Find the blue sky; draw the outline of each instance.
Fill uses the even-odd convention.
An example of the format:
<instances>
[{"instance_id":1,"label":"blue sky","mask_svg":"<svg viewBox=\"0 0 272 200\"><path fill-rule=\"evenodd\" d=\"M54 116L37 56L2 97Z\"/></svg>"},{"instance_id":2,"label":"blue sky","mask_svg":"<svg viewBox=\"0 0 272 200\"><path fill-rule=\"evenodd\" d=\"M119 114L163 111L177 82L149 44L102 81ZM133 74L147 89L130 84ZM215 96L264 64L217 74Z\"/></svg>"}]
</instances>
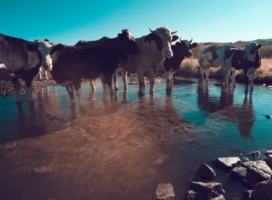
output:
<instances>
[{"instance_id":1,"label":"blue sky","mask_svg":"<svg viewBox=\"0 0 272 200\"><path fill-rule=\"evenodd\" d=\"M115 37L125 28L130 29L132 33L135 37L140 37L149 33L149 28L154 29L164 26L177 33L183 39L192 39L197 42L235 42L239 40L244 41L258 39L265 39L272 38L272 11L272 0L115 0L89 0L85 1L57 0L39 0L35 1L19 0L4 0L0 2L0 33L11 36L21 38L31 41L46 38L55 43L61 43L69 45L73 45L79 40L96 40L104 36Z\"/></svg>"}]
</instances>

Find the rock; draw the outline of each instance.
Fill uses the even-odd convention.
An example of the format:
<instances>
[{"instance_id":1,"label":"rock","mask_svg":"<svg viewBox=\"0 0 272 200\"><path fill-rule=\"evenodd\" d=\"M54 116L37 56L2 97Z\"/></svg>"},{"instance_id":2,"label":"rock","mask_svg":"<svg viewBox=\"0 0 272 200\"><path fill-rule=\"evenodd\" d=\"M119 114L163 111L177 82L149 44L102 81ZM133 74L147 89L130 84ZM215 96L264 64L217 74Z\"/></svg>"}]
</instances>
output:
<instances>
[{"instance_id":1,"label":"rock","mask_svg":"<svg viewBox=\"0 0 272 200\"><path fill-rule=\"evenodd\" d=\"M233 168L230 172L230 177L232 181L241 180L245 180L247 173L247 169L244 167L237 167Z\"/></svg>"},{"instance_id":2,"label":"rock","mask_svg":"<svg viewBox=\"0 0 272 200\"><path fill-rule=\"evenodd\" d=\"M243 192L244 200L251 200L251 198L253 190L247 190Z\"/></svg>"},{"instance_id":3,"label":"rock","mask_svg":"<svg viewBox=\"0 0 272 200\"><path fill-rule=\"evenodd\" d=\"M264 181L259 183L254 186L254 189L252 193L252 199L257 200L271 200L272 198L272 180L266 180L268 181Z\"/></svg>"},{"instance_id":4,"label":"rock","mask_svg":"<svg viewBox=\"0 0 272 200\"><path fill-rule=\"evenodd\" d=\"M266 164L271 168L272 168L272 157L267 157L265 160Z\"/></svg>"},{"instance_id":5,"label":"rock","mask_svg":"<svg viewBox=\"0 0 272 200\"><path fill-rule=\"evenodd\" d=\"M10 142L5 145L5 149L9 149L8 150L15 148L18 144L18 142Z\"/></svg>"},{"instance_id":6,"label":"rock","mask_svg":"<svg viewBox=\"0 0 272 200\"><path fill-rule=\"evenodd\" d=\"M264 153L268 156L272 154L272 150L266 150Z\"/></svg>"},{"instance_id":7,"label":"rock","mask_svg":"<svg viewBox=\"0 0 272 200\"><path fill-rule=\"evenodd\" d=\"M170 200L175 199L175 195L174 190L172 184L168 183L159 183L157 187L155 193L154 199L159 200Z\"/></svg>"},{"instance_id":8,"label":"rock","mask_svg":"<svg viewBox=\"0 0 272 200\"><path fill-rule=\"evenodd\" d=\"M259 160L257 161L248 161L243 163L242 166L246 167L248 169L256 175L258 176L261 181L267 180L271 178L272 172L270 168L266 163L265 161Z\"/></svg>"},{"instance_id":9,"label":"rock","mask_svg":"<svg viewBox=\"0 0 272 200\"><path fill-rule=\"evenodd\" d=\"M221 183L213 182L205 183L201 182L197 182L191 181L191 183L189 188L187 191L184 196L184 200L225 200L224 196L223 195L225 192L223 188Z\"/></svg>"},{"instance_id":10,"label":"rock","mask_svg":"<svg viewBox=\"0 0 272 200\"><path fill-rule=\"evenodd\" d=\"M249 152L248 154L253 156L255 160L259 157L260 153L260 151L251 151L253 152Z\"/></svg>"},{"instance_id":11,"label":"rock","mask_svg":"<svg viewBox=\"0 0 272 200\"><path fill-rule=\"evenodd\" d=\"M238 157L223 157L221 158L217 158L217 159L212 161L217 168L218 166L218 168L228 172L232 169L239 163L241 162L240 158Z\"/></svg>"},{"instance_id":12,"label":"rock","mask_svg":"<svg viewBox=\"0 0 272 200\"><path fill-rule=\"evenodd\" d=\"M268 114L265 116L269 119L271 119L272 117L272 115Z\"/></svg>"},{"instance_id":13,"label":"rock","mask_svg":"<svg viewBox=\"0 0 272 200\"><path fill-rule=\"evenodd\" d=\"M230 171L230 179L233 181L241 181L244 185L250 189L253 189L254 185L255 185L260 182L258 176L254 174L246 168L244 167L236 167Z\"/></svg>"},{"instance_id":14,"label":"rock","mask_svg":"<svg viewBox=\"0 0 272 200\"><path fill-rule=\"evenodd\" d=\"M210 180L213 180L215 178L216 174L216 172L209 166L205 163L202 163L202 164L198 170L198 175L202 178Z\"/></svg>"}]
</instances>

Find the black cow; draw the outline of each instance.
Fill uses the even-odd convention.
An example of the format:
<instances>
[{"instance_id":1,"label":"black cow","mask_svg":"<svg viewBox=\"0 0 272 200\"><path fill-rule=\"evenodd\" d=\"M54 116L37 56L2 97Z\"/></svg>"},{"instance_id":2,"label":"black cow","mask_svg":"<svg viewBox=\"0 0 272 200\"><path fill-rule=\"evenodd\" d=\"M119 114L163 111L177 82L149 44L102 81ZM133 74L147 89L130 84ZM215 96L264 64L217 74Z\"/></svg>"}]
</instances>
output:
<instances>
[{"instance_id":1,"label":"black cow","mask_svg":"<svg viewBox=\"0 0 272 200\"><path fill-rule=\"evenodd\" d=\"M165 58L163 65L164 71L165 71L166 83L166 93L169 95L171 93L172 87L173 74L179 69L181 63L184 59L185 57L189 57L193 55L191 49L197 47L198 44L196 43L192 43L192 39L191 41L183 40L180 39L180 42L177 42L173 45L171 45L171 48L173 52L173 57L169 58Z\"/></svg>"},{"instance_id":2,"label":"black cow","mask_svg":"<svg viewBox=\"0 0 272 200\"><path fill-rule=\"evenodd\" d=\"M117 37L113 38L103 37L101 39L92 41L81 40L74 45L77 47L85 47L89 46L98 47L105 47L112 48L116 50L118 50L124 48L123 44L127 41L130 40L135 40L130 30L126 29L123 29L121 33L119 33ZM95 85L93 81L94 80L90 80L90 85L93 92L95 89ZM116 79L117 74L115 72L113 75L115 80ZM124 54L123 59L127 59L127 56L125 55ZM113 93L113 90L111 86L110 91L111 89L111 93ZM126 49L122 49L124 50Z\"/></svg>"},{"instance_id":3,"label":"black cow","mask_svg":"<svg viewBox=\"0 0 272 200\"><path fill-rule=\"evenodd\" d=\"M0 34L0 63L2 64L0 68L0 80L12 80L16 91L16 103L21 101L20 93L21 87L20 81L19 83L19 78L24 80L26 84L27 88L26 90L28 98L28 101L33 101L32 90L32 82L34 77L38 74L40 66L43 65L47 66L51 65L48 51L50 49L50 45L46 42L34 43L21 39Z\"/></svg>"},{"instance_id":4,"label":"black cow","mask_svg":"<svg viewBox=\"0 0 272 200\"><path fill-rule=\"evenodd\" d=\"M248 85L250 81L250 89L252 92L253 88L253 83L256 76L257 71L261 64L261 60L259 51L258 51L262 46L262 44L255 43L251 43L245 47L247 48L243 50L242 50L234 48L230 48L226 49L224 61L225 63L225 86L229 85L228 84L228 78L230 74L231 71L232 73L231 78L232 80L233 88L236 87L235 74L236 76L236 70L243 70L245 76L246 82L246 86L245 90L248 91Z\"/></svg>"},{"instance_id":5,"label":"black cow","mask_svg":"<svg viewBox=\"0 0 272 200\"><path fill-rule=\"evenodd\" d=\"M140 50L136 44L133 38L130 39L125 41L119 45L119 50L115 49L106 47L99 47L85 46L87 47L64 46L60 44L54 46L51 52L51 56L53 61L53 68L51 72L53 78L60 86L65 86L70 96L71 103L74 103L74 99L73 88L74 88L79 101L81 107L81 79L94 79L100 77L103 85L103 100L107 99L108 90L112 83L112 76L114 71L117 67L120 59L124 54L136 54L140 52Z\"/></svg>"}]
</instances>

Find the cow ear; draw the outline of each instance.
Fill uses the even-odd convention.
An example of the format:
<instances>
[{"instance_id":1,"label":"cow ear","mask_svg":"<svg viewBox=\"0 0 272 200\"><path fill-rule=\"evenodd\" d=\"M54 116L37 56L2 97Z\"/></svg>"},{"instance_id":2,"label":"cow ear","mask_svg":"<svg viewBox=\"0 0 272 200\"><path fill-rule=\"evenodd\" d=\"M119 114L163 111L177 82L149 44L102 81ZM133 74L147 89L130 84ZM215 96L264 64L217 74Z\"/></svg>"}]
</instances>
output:
<instances>
[{"instance_id":1,"label":"cow ear","mask_svg":"<svg viewBox=\"0 0 272 200\"><path fill-rule=\"evenodd\" d=\"M194 43L190 45L190 48L193 48L197 47L198 43Z\"/></svg>"},{"instance_id":2,"label":"cow ear","mask_svg":"<svg viewBox=\"0 0 272 200\"><path fill-rule=\"evenodd\" d=\"M257 50L262 47L262 44L259 43L256 47Z\"/></svg>"},{"instance_id":3,"label":"cow ear","mask_svg":"<svg viewBox=\"0 0 272 200\"><path fill-rule=\"evenodd\" d=\"M179 36L175 35L172 36L172 41L170 42L173 42L179 39Z\"/></svg>"},{"instance_id":4,"label":"cow ear","mask_svg":"<svg viewBox=\"0 0 272 200\"><path fill-rule=\"evenodd\" d=\"M25 43L25 48L29 51L34 52L32 51L37 51L37 49L38 49L36 44L28 43L26 45Z\"/></svg>"},{"instance_id":5,"label":"cow ear","mask_svg":"<svg viewBox=\"0 0 272 200\"><path fill-rule=\"evenodd\" d=\"M65 46L61 44L57 44L59 45L54 46L51 51L50 53L51 55L58 51L62 50L64 47Z\"/></svg>"}]
</instances>

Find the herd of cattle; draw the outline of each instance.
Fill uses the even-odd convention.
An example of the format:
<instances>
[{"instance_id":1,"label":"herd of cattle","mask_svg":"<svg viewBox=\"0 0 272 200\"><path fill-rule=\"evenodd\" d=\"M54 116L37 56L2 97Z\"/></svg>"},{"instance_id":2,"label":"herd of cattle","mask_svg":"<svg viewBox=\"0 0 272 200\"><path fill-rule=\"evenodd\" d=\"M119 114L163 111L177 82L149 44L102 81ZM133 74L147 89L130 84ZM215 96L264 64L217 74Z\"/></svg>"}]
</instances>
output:
<instances>
[{"instance_id":1,"label":"herd of cattle","mask_svg":"<svg viewBox=\"0 0 272 200\"><path fill-rule=\"evenodd\" d=\"M81 79L87 79L92 80L100 77L103 87L103 100L108 99L108 94L118 90L116 69L119 67L122 71L122 75L125 92L127 89L127 72L136 72L139 80L139 95L142 96L145 92L145 84L144 77L148 78L150 83L150 95L154 95L154 85L155 79L159 66L163 64L166 80L166 91L168 95L171 93L173 75L180 65L184 58L192 56L191 49L196 47L198 44L191 41L178 39L180 38L175 33L164 27L151 30L147 35L135 39L129 30L125 29L115 38L110 38L104 37L96 41L89 41L81 40L73 46L68 46L61 44L55 45L47 40L42 41L38 40L32 42L0 34L0 80L11 80L14 84L16 92L16 102L21 101L20 96L21 85L19 81L19 78L25 81L27 89L28 100L33 102L32 89L32 82L34 77L40 72L41 79L42 71L48 69L51 73L54 80L61 86L65 86L70 97L71 103L75 103L74 90L81 106ZM261 64L261 59L258 51L262 45L255 43L250 43L242 50L229 45L212 45L204 47L198 55L198 60L202 82L206 73L206 80L208 81L210 67L222 67L222 86L227 87L230 74L233 87L236 87L235 76L236 70L243 70L246 76L246 91L250 81L250 89L253 90L253 83L257 70ZM115 85L113 90L112 81ZM177 41L174 45L170 43Z\"/></svg>"}]
</instances>

